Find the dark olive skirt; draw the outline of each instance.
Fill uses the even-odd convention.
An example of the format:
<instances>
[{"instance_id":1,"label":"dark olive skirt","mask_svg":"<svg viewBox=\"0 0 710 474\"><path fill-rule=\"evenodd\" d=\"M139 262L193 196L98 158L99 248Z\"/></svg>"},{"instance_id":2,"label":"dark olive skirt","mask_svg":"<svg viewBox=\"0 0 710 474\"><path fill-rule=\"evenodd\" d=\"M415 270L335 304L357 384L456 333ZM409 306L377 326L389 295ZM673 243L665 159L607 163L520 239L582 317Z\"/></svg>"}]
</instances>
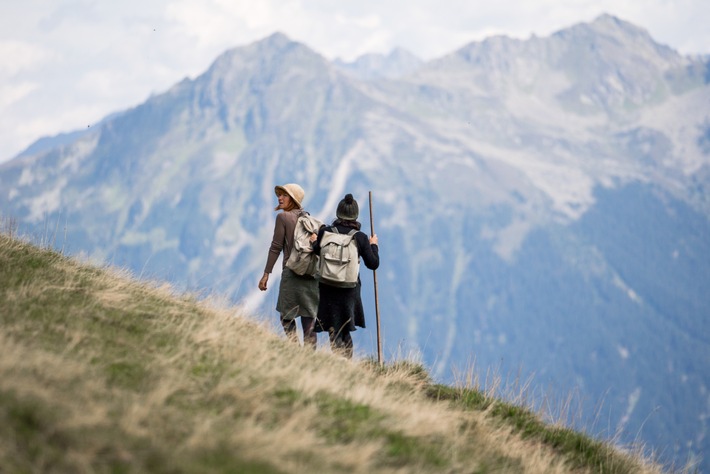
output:
<instances>
[{"instance_id":1,"label":"dark olive skirt","mask_svg":"<svg viewBox=\"0 0 710 474\"><path fill-rule=\"evenodd\" d=\"M317 313L319 297L319 290L317 280L311 277L302 276L298 275L288 268L284 268L282 272L276 309L281 315L281 319L290 320L300 316L315 318Z\"/></svg>"}]
</instances>

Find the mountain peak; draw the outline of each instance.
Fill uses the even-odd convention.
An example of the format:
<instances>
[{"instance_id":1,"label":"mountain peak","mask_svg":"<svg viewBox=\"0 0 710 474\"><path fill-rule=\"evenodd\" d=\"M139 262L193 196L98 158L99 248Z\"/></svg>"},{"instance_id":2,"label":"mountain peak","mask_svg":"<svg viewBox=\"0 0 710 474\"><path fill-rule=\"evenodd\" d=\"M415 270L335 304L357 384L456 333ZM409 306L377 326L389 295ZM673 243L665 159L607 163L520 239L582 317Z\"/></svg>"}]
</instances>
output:
<instances>
[{"instance_id":1,"label":"mountain peak","mask_svg":"<svg viewBox=\"0 0 710 474\"><path fill-rule=\"evenodd\" d=\"M688 60L669 47L656 43L646 30L609 14L603 14L590 22L576 24L546 37L534 37L527 40L514 39L504 36L495 36L479 42L472 42L442 61L463 64L486 90L505 94L508 88L527 83L533 70L547 74L554 72L559 73L572 80L572 86L565 90L557 90L556 100L566 101L569 107L587 111L607 111L631 103L638 105L658 97L659 91L666 90L665 75L668 71L683 69Z\"/></svg>"},{"instance_id":2,"label":"mountain peak","mask_svg":"<svg viewBox=\"0 0 710 474\"><path fill-rule=\"evenodd\" d=\"M281 32L275 32L261 40L256 42L262 44L266 45L270 47L274 47L279 48L294 42L288 36Z\"/></svg>"},{"instance_id":3,"label":"mountain peak","mask_svg":"<svg viewBox=\"0 0 710 474\"><path fill-rule=\"evenodd\" d=\"M226 51L216 59L215 63L226 57L249 55L255 54L260 55L276 53L295 46L306 47L292 40L287 36L280 32L275 32L270 35L262 39L243 46L237 46Z\"/></svg>"},{"instance_id":4,"label":"mountain peak","mask_svg":"<svg viewBox=\"0 0 710 474\"><path fill-rule=\"evenodd\" d=\"M238 71L254 71L272 68L282 69L291 66L302 64L319 65L317 69L322 69L327 60L322 56L302 43L292 40L282 32L276 32L266 37L245 46L236 47L226 51L215 60L205 75L209 76L215 74L219 76L228 75L234 79Z\"/></svg>"},{"instance_id":5,"label":"mountain peak","mask_svg":"<svg viewBox=\"0 0 710 474\"><path fill-rule=\"evenodd\" d=\"M596 45L604 42L608 45L612 45L616 48L632 51L636 54L652 55L659 56L667 60L676 59L679 55L669 47L659 44L654 40L646 29L606 13L599 16L589 23L580 23L556 32L552 37L573 41L589 42L593 40Z\"/></svg>"},{"instance_id":6,"label":"mountain peak","mask_svg":"<svg viewBox=\"0 0 710 474\"><path fill-rule=\"evenodd\" d=\"M589 25L598 30L608 30L613 29L622 30L627 32L642 33L647 34L646 30L638 26L607 13L603 13L590 22Z\"/></svg>"},{"instance_id":7,"label":"mountain peak","mask_svg":"<svg viewBox=\"0 0 710 474\"><path fill-rule=\"evenodd\" d=\"M647 30L609 14L605 13L600 15L591 22L580 23L560 31L559 33L579 34L583 32L610 37L616 38L620 40L641 40L652 43L654 42Z\"/></svg>"}]
</instances>

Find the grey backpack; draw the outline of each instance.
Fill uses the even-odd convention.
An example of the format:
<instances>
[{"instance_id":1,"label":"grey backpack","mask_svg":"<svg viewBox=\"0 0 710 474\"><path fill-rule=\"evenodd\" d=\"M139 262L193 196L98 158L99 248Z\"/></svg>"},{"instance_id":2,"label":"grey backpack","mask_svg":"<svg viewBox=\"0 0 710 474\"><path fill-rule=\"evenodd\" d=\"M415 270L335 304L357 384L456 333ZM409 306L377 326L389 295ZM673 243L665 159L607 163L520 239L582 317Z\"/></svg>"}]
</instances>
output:
<instances>
[{"instance_id":1,"label":"grey backpack","mask_svg":"<svg viewBox=\"0 0 710 474\"><path fill-rule=\"evenodd\" d=\"M359 273L359 257L355 235L357 231L354 229L347 234L340 234L334 226L331 231L327 229L322 236L320 245L321 249L320 256L320 281L329 285L338 287L351 288L357 285Z\"/></svg>"},{"instance_id":2,"label":"grey backpack","mask_svg":"<svg viewBox=\"0 0 710 474\"><path fill-rule=\"evenodd\" d=\"M286 266L299 275L316 276L318 269L319 256L313 253L311 246L310 237L313 233L317 234L323 223L305 211L302 211L297 220L294 233L294 247L291 251Z\"/></svg>"}]
</instances>

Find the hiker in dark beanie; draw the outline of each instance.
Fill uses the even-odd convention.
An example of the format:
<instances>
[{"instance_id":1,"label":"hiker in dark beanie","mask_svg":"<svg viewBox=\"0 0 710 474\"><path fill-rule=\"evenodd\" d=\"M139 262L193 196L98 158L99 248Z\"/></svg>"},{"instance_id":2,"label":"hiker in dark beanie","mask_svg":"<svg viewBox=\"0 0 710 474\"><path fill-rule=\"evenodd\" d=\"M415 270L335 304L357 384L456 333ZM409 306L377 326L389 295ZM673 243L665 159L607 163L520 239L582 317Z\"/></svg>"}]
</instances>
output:
<instances>
[{"instance_id":1,"label":"hiker in dark beanie","mask_svg":"<svg viewBox=\"0 0 710 474\"><path fill-rule=\"evenodd\" d=\"M302 208L302 201L305 194L303 189L297 184L291 183L275 187L275 192L279 205L274 209L284 211L277 214L272 241L263 275L258 284L259 290L266 291L268 282L269 276L279 256L283 251L283 263L276 310L280 313L280 318L283 329L290 340L298 343L298 337L295 318L300 316L304 337L304 345L315 349L317 345L317 336L313 330L318 302L318 288L316 280L312 277L298 275L285 265L294 247L294 232L297 220Z\"/></svg>"},{"instance_id":2,"label":"hiker in dark beanie","mask_svg":"<svg viewBox=\"0 0 710 474\"><path fill-rule=\"evenodd\" d=\"M335 286L324 279L322 270L319 285L320 295L315 332L328 332L332 350L348 358L352 358L353 352L353 341L350 333L358 327L365 328L365 319L361 296L361 283L358 273L353 287L345 287ZM369 237L364 233L360 231L361 225L358 221L359 209L358 204L351 194L347 194L340 202L337 208L336 217L331 226L325 226L321 228L313 245L314 252L319 255L323 264L327 235L335 233L345 238L352 230L358 258L356 264L359 271L359 257L368 269L375 270L379 267L378 240L376 235Z\"/></svg>"}]
</instances>

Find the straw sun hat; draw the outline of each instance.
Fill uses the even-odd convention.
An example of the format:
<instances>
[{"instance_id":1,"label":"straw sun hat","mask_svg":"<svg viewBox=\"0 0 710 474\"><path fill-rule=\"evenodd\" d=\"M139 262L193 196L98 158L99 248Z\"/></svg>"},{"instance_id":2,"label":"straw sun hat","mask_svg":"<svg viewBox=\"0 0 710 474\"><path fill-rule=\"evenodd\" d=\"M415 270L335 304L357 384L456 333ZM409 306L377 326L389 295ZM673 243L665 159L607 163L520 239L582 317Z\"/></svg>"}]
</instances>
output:
<instances>
[{"instance_id":1,"label":"straw sun hat","mask_svg":"<svg viewBox=\"0 0 710 474\"><path fill-rule=\"evenodd\" d=\"M278 196L279 191L280 192L284 193L291 197L295 204L300 208L302 208L302 203L305 193L301 186L297 184L293 183L289 183L282 186L275 186L275 192Z\"/></svg>"}]
</instances>

